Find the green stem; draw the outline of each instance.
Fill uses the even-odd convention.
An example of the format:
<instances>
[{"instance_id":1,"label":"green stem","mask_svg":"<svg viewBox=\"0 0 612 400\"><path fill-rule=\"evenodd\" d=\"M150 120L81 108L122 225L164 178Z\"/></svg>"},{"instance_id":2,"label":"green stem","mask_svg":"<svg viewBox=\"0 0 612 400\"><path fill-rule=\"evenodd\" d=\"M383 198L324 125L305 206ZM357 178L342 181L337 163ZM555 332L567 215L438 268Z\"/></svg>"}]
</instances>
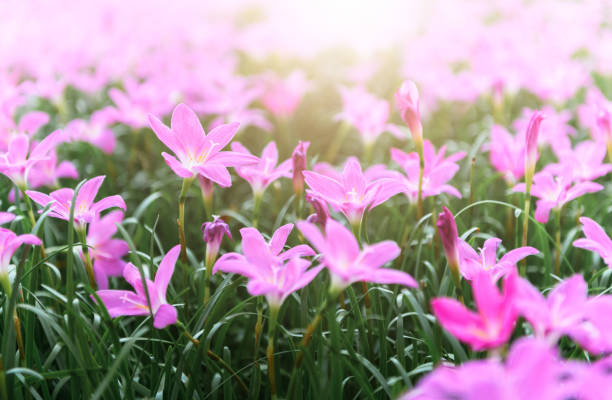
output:
<instances>
[{"instance_id":1,"label":"green stem","mask_svg":"<svg viewBox=\"0 0 612 400\"><path fill-rule=\"evenodd\" d=\"M279 307L271 306L270 310L268 332L268 345L266 351L267 360L268 364L268 374L270 385L270 392L272 400L276 400L277 396L276 378L274 362L274 341L277 322L278 317Z\"/></svg>"},{"instance_id":2,"label":"green stem","mask_svg":"<svg viewBox=\"0 0 612 400\"><path fill-rule=\"evenodd\" d=\"M254 193L253 198L254 202L253 211L253 226L254 228L258 228L258 222L260 214L261 204L263 196L263 193Z\"/></svg>"},{"instance_id":3,"label":"green stem","mask_svg":"<svg viewBox=\"0 0 612 400\"><path fill-rule=\"evenodd\" d=\"M0 353L0 396L1 394L3 400L8 400L8 395L6 385L6 381L3 364L2 360L2 356Z\"/></svg>"},{"instance_id":4,"label":"green stem","mask_svg":"<svg viewBox=\"0 0 612 400\"><path fill-rule=\"evenodd\" d=\"M424 153L422 140L417 143L417 149L419 156L419 177L418 186L417 209L417 220L421 219L423 215L423 208L422 189L424 170Z\"/></svg>"},{"instance_id":5,"label":"green stem","mask_svg":"<svg viewBox=\"0 0 612 400\"><path fill-rule=\"evenodd\" d=\"M203 305L207 305L210 298L211 288L212 269L215 261L214 257L209 250L211 250L207 247L205 258L205 279L204 298Z\"/></svg>"},{"instance_id":6,"label":"green stem","mask_svg":"<svg viewBox=\"0 0 612 400\"><path fill-rule=\"evenodd\" d=\"M561 250L562 252L561 243L561 208L554 210L555 221L555 225L556 229L555 236L556 249L555 254L555 273L558 277L560 274L560 268Z\"/></svg>"},{"instance_id":7,"label":"green stem","mask_svg":"<svg viewBox=\"0 0 612 400\"><path fill-rule=\"evenodd\" d=\"M523 229L522 236L522 245L523 247L527 245L528 233L528 223L529 219L530 205L531 197L529 192L527 189L524 207ZM520 274L522 277L526 277L526 259L522 259L520 266Z\"/></svg>"},{"instance_id":8,"label":"green stem","mask_svg":"<svg viewBox=\"0 0 612 400\"><path fill-rule=\"evenodd\" d=\"M179 234L179 240L181 247L181 259L183 263L187 262L185 233L184 229L185 207L186 197L189 189L194 179L193 177L191 178L184 178L183 181L181 191L179 197L179 217L177 222Z\"/></svg>"},{"instance_id":9,"label":"green stem","mask_svg":"<svg viewBox=\"0 0 612 400\"><path fill-rule=\"evenodd\" d=\"M326 155L326 159L332 164L349 130L350 125L344 121L340 126L328 150Z\"/></svg>"},{"instance_id":10,"label":"green stem","mask_svg":"<svg viewBox=\"0 0 612 400\"><path fill-rule=\"evenodd\" d=\"M91 287L95 290L97 289L97 285L94 274L92 262L89 252L89 248L86 241L86 231L84 227L78 231L80 237L81 243L84 259L84 264L89 280Z\"/></svg>"}]
</instances>

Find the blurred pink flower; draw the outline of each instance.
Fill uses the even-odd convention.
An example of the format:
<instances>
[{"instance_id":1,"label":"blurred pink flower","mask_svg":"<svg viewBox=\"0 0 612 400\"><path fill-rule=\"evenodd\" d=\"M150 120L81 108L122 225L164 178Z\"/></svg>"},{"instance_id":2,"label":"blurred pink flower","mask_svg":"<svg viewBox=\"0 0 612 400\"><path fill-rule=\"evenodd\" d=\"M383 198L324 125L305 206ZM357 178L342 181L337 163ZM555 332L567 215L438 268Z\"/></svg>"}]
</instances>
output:
<instances>
[{"instance_id":1,"label":"blurred pink flower","mask_svg":"<svg viewBox=\"0 0 612 400\"><path fill-rule=\"evenodd\" d=\"M304 171L303 174L306 182L317 197L329 203L334 209L342 212L352 225L359 224L364 212L381 204L402 190L394 180L385 177L369 181L362 172L361 166L356 158L351 157L346 161L340 180L311 171Z\"/></svg>"},{"instance_id":2,"label":"blurred pink flower","mask_svg":"<svg viewBox=\"0 0 612 400\"><path fill-rule=\"evenodd\" d=\"M126 264L123 270L123 278L133 287L135 292L123 290L100 290L96 292L106 308L111 318L122 316L144 316L152 314L154 328L161 329L177 322L177 311L175 307L167 303L166 296L167 287L172 277L177 259L180 251L180 245L175 245L163 258L157 271L154 281L146 279L147 289L150 301L150 307L139 270L131 263Z\"/></svg>"},{"instance_id":3,"label":"blurred pink flower","mask_svg":"<svg viewBox=\"0 0 612 400\"><path fill-rule=\"evenodd\" d=\"M115 195L103 198L97 202L94 201L97 194L106 176L99 176L89 180L82 185L77 195L74 210L74 220L75 228L81 230L86 228L87 224L95 220L101 212L107 209L115 207L125 210L126 204L120 195ZM51 204L49 216L69 221L71 205L74 195L74 189L64 188L52 192L48 195L40 192L28 190L26 193L31 199L42 207Z\"/></svg>"},{"instance_id":4,"label":"blurred pink flower","mask_svg":"<svg viewBox=\"0 0 612 400\"><path fill-rule=\"evenodd\" d=\"M321 264L327 267L331 275L331 285L330 290L333 292L342 290L355 282L368 282L384 284L399 284L410 287L418 287L417 283L408 273L390 268L381 268L387 263L396 258L400 253L400 249L394 241L384 241L371 245L367 245L361 250L355 237L349 230L333 219L328 219L324 229L324 236L314 224L304 221L298 222L298 228L302 233L315 247L322 255Z\"/></svg>"},{"instance_id":5,"label":"blurred pink flower","mask_svg":"<svg viewBox=\"0 0 612 400\"><path fill-rule=\"evenodd\" d=\"M458 152L444 159L446 147L444 146L436 153L434 146L428 140L424 140L423 144L424 148L424 166L422 190L422 198L436 196L442 193L446 193L456 197L461 198L461 193L455 188L447 183L456 173L459 169L459 165L455 162L465 157L465 152ZM406 175L395 172L387 173L383 175L395 180L396 184L412 203L416 203L418 194L419 168L419 156L417 152L412 152L407 154L397 148L391 148L391 157L403 170Z\"/></svg>"},{"instance_id":6,"label":"blurred pink flower","mask_svg":"<svg viewBox=\"0 0 612 400\"><path fill-rule=\"evenodd\" d=\"M420 112L420 101L418 89L413 81L404 81L401 86L395 94L395 98L399 108L402 118L409 128L414 142L418 145L419 147L423 140L423 131Z\"/></svg>"},{"instance_id":7,"label":"blurred pink flower","mask_svg":"<svg viewBox=\"0 0 612 400\"><path fill-rule=\"evenodd\" d=\"M303 171L305 171L307 167L307 151L310 145L310 142L300 140L295 148L294 148L291 159L292 161L292 181L294 192L297 196L301 196L303 191L304 185L304 180Z\"/></svg>"},{"instance_id":8,"label":"blurred pink flower","mask_svg":"<svg viewBox=\"0 0 612 400\"><path fill-rule=\"evenodd\" d=\"M2 225L12 221L15 219L15 215L9 212L0 212L0 225Z\"/></svg>"},{"instance_id":9,"label":"blurred pink flower","mask_svg":"<svg viewBox=\"0 0 612 400\"><path fill-rule=\"evenodd\" d=\"M54 149L57 144L63 140L63 132L58 130L45 137L40 143L34 146L26 134L19 134L11 138L9 144L7 152L0 154L0 173L4 174L16 184L20 189L25 190L28 186L28 175L33 166L37 163L49 158L49 153Z\"/></svg>"},{"instance_id":10,"label":"blurred pink flower","mask_svg":"<svg viewBox=\"0 0 612 400\"><path fill-rule=\"evenodd\" d=\"M278 152L275 142L271 141L264 148L257 164L236 167L236 173L250 184L255 195L261 195L270 184L280 178L292 178L292 160L288 159L277 165L278 159ZM231 147L234 152L250 155L252 154L239 142L232 142Z\"/></svg>"},{"instance_id":11,"label":"blurred pink flower","mask_svg":"<svg viewBox=\"0 0 612 400\"><path fill-rule=\"evenodd\" d=\"M66 126L65 130L72 140L77 141L85 141L99 148L104 152L108 154L113 153L116 143L115 135L109 127L117 118L117 110L111 107L107 107L100 110L93 112L90 118L89 122L81 119L76 119L69 122Z\"/></svg>"},{"instance_id":12,"label":"blurred pink flower","mask_svg":"<svg viewBox=\"0 0 612 400\"><path fill-rule=\"evenodd\" d=\"M543 170L547 171L554 175L558 175L563 173L567 170L571 171L574 182L579 182L590 181L606 175L612 170L612 164L603 163L606 156L606 147L600 143L593 141L587 140L577 144L573 149L569 148L557 154L559 162L546 165Z\"/></svg>"},{"instance_id":13,"label":"blurred pink flower","mask_svg":"<svg viewBox=\"0 0 612 400\"><path fill-rule=\"evenodd\" d=\"M585 238L574 240L573 246L591 251L597 253L608 267L612 268L612 241L601 226L593 220L587 217L580 217L580 221L582 224L582 228L585 235Z\"/></svg>"},{"instance_id":14,"label":"blurred pink flower","mask_svg":"<svg viewBox=\"0 0 612 400\"><path fill-rule=\"evenodd\" d=\"M545 117L541 122L537 139L538 145L549 145L556 153L565 151L571 147L569 136L575 136L576 130L570 125L570 121L573 117L571 112L567 110L557 112L552 106L545 106L539 111ZM530 120L536 111L526 108L524 108L521 117L514 121L513 125L515 132L527 132L529 126Z\"/></svg>"},{"instance_id":15,"label":"blurred pink flower","mask_svg":"<svg viewBox=\"0 0 612 400\"><path fill-rule=\"evenodd\" d=\"M126 264L122 259L129 251L128 245L124 240L111 238L117 231L117 224L123 220L123 212L117 210L109 213L103 217L96 215L89 225L88 233L86 239L90 255L93 260L93 268L97 285L99 289L108 289L108 277L121 275ZM83 257L82 250L81 257Z\"/></svg>"},{"instance_id":16,"label":"blurred pink flower","mask_svg":"<svg viewBox=\"0 0 612 400\"><path fill-rule=\"evenodd\" d=\"M183 178L191 178L198 173L224 187L231 187L231 178L227 168L257 163L258 159L254 156L235 152L221 151L232 139L238 128L238 122L219 126L206 135L196 114L184 104L179 104L174 110L172 115L171 128L169 128L153 115L149 115L149 120L151 127L162 143L172 150L178 159L164 151L162 155L169 166L177 175Z\"/></svg>"},{"instance_id":17,"label":"blurred pink flower","mask_svg":"<svg viewBox=\"0 0 612 400\"><path fill-rule=\"evenodd\" d=\"M7 107L4 104L4 107L0 107L0 152L7 150L10 139L21 133L26 135L31 139L40 128L48 123L50 119L49 115L47 113L39 111L32 111L23 115L17 124L13 121L13 112L12 107Z\"/></svg>"},{"instance_id":18,"label":"blurred pink flower","mask_svg":"<svg viewBox=\"0 0 612 400\"><path fill-rule=\"evenodd\" d=\"M525 131L525 170L530 178L533 175L538 156L538 137L541 124L545 117L540 111L536 111L531 116Z\"/></svg>"},{"instance_id":19,"label":"blurred pink flower","mask_svg":"<svg viewBox=\"0 0 612 400\"><path fill-rule=\"evenodd\" d=\"M285 78L281 78L271 74L264 77L264 83L265 89L261 99L264 106L273 114L278 117L290 117L294 112L305 93L309 90L311 83L307 80L303 71L295 70Z\"/></svg>"},{"instance_id":20,"label":"blurred pink flower","mask_svg":"<svg viewBox=\"0 0 612 400\"><path fill-rule=\"evenodd\" d=\"M173 102L163 86L155 84L157 82L150 82L138 83L134 78L127 78L124 82L125 92L115 88L110 89L108 93L111 98L117 107L114 118L118 121L129 126L134 129L141 129L149 126L149 116L151 113L164 115L171 109Z\"/></svg>"},{"instance_id":21,"label":"blurred pink flower","mask_svg":"<svg viewBox=\"0 0 612 400\"><path fill-rule=\"evenodd\" d=\"M357 130L366 146L371 146L382 133L388 132L400 139L405 138L400 129L395 125L388 123L389 115L389 103L385 100L379 99L373 95L366 91L366 89L360 86L353 88L340 87L340 92L343 104L343 110L334 119L341 120L352 126Z\"/></svg>"},{"instance_id":22,"label":"blurred pink flower","mask_svg":"<svg viewBox=\"0 0 612 400\"><path fill-rule=\"evenodd\" d=\"M558 175L552 175L550 172L542 171L536 174L533 178L533 185L531 188L531 195L538 198L536 205L535 218L538 222L545 223L548 221L550 210L559 210L567 203L572 200L585 194L599 191L603 189L603 186L597 183L588 181L576 183L572 185L572 172L566 169ZM514 191L521 192L525 192L525 183L520 183L513 188Z\"/></svg>"},{"instance_id":23,"label":"blurred pink flower","mask_svg":"<svg viewBox=\"0 0 612 400\"><path fill-rule=\"evenodd\" d=\"M8 276L10 262L14 253L22 244L41 245L42 243L40 239L34 235L30 234L17 235L10 230L4 228L0 228L0 279L4 279L2 275ZM5 222L8 222L8 217L5 216Z\"/></svg>"},{"instance_id":24,"label":"blurred pink flower","mask_svg":"<svg viewBox=\"0 0 612 400\"><path fill-rule=\"evenodd\" d=\"M29 180L29 187L33 188L37 188L42 186L57 187L59 186L59 179L64 178L78 179L78 172L74 164L69 161L63 161L58 163L56 151L53 149L49 151L49 157L34 164L28 176Z\"/></svg>"},{"instance_id":25,"label":"blurred pink flower","mask_svg":"<svg viewBox=\"0 0 612 400\"><path fill-rule=\"evenodd\" d=\"M490 153L490 162L497 171L503 174L504 178L508 184L513 185L523 177L525 166L525 140L524 135L521 130L513 137L506 129L499 125L494 125L491 129L491 141L488 146Z\"/></svg>"},{"instance_id":26,"label":"blurred pink flower","mask_svg":"<svg viewBox=\"0 0 612 400\"><path fill-rule=\"evenodd\" d=\"M435 298L431 303L433 313L443 327L460 340L470 345L475 351L496 348L507 342L511 335L517 318L517 314L513 303L516 295L516 281L518 277L515 270L504 278L503 290L501 294L488 273L482 270L472 281L472 288L474 300L478 311L474 312L468 309L455 299L447 298Z\"/></svg>"}]
</instances>

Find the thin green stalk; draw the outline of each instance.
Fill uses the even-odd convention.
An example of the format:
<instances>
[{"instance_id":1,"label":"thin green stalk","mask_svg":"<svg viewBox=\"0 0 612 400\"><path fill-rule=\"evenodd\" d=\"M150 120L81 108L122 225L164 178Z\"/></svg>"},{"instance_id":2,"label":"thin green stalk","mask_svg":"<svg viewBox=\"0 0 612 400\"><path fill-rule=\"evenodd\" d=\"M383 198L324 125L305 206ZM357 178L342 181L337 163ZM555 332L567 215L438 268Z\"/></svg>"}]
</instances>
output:
<instances>
[{"instance_id":1,"label":"thin green stalk","mask_svg":"<svg viewBox=\"0 0 612 400\"><path fill-rule=\"evenodd\" d=\"M331 164L335 159L337 154L349 130L350 125L344 121L340 126L337 132L334 136L334 138L326 154L326 158Z\"/></svg>"},{"instance_id":2,"label":"thin green stalk","mask_svg":"<svg viewBox=\"0 0 612 400\"><path fill-rule=\"evenodd\" d=\"M184 178L183 181L181 191L179 197L179 217L177 221L178 228L179 234L179 240L181 247L181 260L183 263L187 263L186 246L186 241L184 228L185 208L186 197L189 189L194 179L193 177L191 178Z\"/></svg>"},{"instance_id":3,"label":"thin green stalk","mask_svg":"<svg viewBox=\"0 0 612 400\"><path fill-rule=\"evenodd\" d=\"M77 230L80 237L82 250L83 251L84 263L86 271L88 275L90 286L95 290L97 289L97 285L94 274L92 262L89 252L89 248L86 241L86 228Z\"/></svg>"},{"instance_id":4,"label":"thin green stalk","mask_svg":"<svg viewBox=\"0 0 612 400\"><path fill-rule=\"evenodd\" d=\"M276 378L274 360L274 346L275 334L278 316L279 308L275 306L271 306L270 309L269 321L268 330L268 345L266 350L266 354L268 365L268 374L270 385L270 392L272 400L276 400L277 396Z\"/></svg>"},{"instance_id":5,"label":"thin green stalk","mask_svg":"<svg viewBox=\"0 0 612 400\"><path fill-rule=\"evenodd\" d=\"M419 156L419 177L418 186L417 209L417 220L421 219L423 215L423 208L422 189L424 170L424 158L423 141L419 141L417 144L417 149Z\"/></svg>"},{"instance_id":6,"label":"thin green stalk","mask_svg":"<svg viewBox=\"0 0 612 400\"><path fill-rule=\"evenodd\" d=\"M258 223L260 215L261 205L262 200L263 196L263 193L259 192L253 194L253 219L252 223L254 228L258 228Z\"/></svg>"},{"instance_id":7,"label":"thin green stalk","mask_svg":"<svg viewBox=\"0 0 612 400\"><path fill-rule=\"evenodd\" d=\"M2 356L0 353L0 396L1 394L3 400L8 400L8 395L6 385L6 381L3 364L2 360Z\"/></svg>"},{"instance_id":8,"label":"thin green stalk","mask_svg":"<svg viewBox=\"0 0 612 400\"><path fill-rule=\"evenodd\" d=\"M561 243L561 208L554 210L555 222L555 229L556 227L555 236L555 244L556 248L555 253L555 273L558 277L560 274L560 268L561 250L562 252Z\"/></svg>"},{"instance_id":9,"label":"thin green stalk","mask_svg":"<svg viewBox=\"0 0 612 400\"><path fill-rule=\"evenodd\" d=\"M210 255L208 249L205 256L205 276L204 274L205 279L204 298L203 305L207 305L210 298L211 288L212 269L215 261L212 255Z\"/></svg>"},{"instance_id":10,"label":"thin green stalk","mask_svg":"<svg viewBox=\"0 0 612 400\"><path fill-rule=\"evenodd\" d=\"M531 198L529 189L526 190L526 195L524 207L523 227L522 238L522 247L527 246L528 230L528 225L530 208L530 204ZM522 277L526 277L526 260L525 258L521 261L520 268L520 274Z\"/></svg>"}]
</instances>

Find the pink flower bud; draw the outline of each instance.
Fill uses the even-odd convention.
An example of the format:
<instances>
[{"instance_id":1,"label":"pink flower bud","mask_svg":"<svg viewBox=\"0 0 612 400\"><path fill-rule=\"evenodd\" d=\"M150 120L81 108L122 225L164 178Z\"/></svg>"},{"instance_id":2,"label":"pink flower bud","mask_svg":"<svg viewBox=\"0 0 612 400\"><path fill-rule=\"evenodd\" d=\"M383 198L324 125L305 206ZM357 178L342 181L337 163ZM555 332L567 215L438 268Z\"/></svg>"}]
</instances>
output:
<instances>
[{"instance_id":1,"label":"pink flower bud","mask_svg":"<svg viewBox=\"0 0 612 400\"><path fill-rule=\"evenodd\" d=\"M600 130L605 138L607 142L612 142L612 116L609 110L605 108L600 108L596 120L597 125Z\"/></svg>"},{"instance_id":2,"label":"pink flower bud","mask_svg":"<svg viewBox=\"0 0 612 400\"><path fill-rule=\"evenodd\" d=\"M447 207L443 207L443 212L439 214L437 224L438 229L442 243L448 262L452 269L457 269L459 261L457 244L458 235L456 223L453 215Z\"/></svg>"},{"instance_id":3,"label":"pink flower bud","mask_svg":"<svg viewBox=\"0 0 612 400\"><path fill-rule=\"evenodd\" d=\"M404 81L396 93L395 98L401 113L402 118L405 122L410 130L415 143L422 143L422 127L420 115L420 102L418 89L413 81Z\"/></svg>"},{"instance_id":4,"label":"pink flower bud","mask_svg":"<svg viewBox=\"0 0 612 400\"><path fill-rule=\"evenodd\" d=\"M231 241L232 239L231 233L228 226L224 220L216 216L212 222L206 222L202 224L201 229L203 236L203 240L207 243L206 250L206 265L210 267L216 258L224 235L226 235Z\"/></svg>"},{"instance_id":5,"label":"pink flower bud","mask_svg":"<svg viewBox=\"0 0 612 400\"><path fill-rule=\"evenodd\" d=\"M308 217L307 221L313 223L317 223L323 228L325 228L327 220L329 217L329 210L327 204L321 199L311 193L307 191L305 198L307 202L311 204L315 211L315 213Z\"/></svg>"},{"instance_id":6,"label":"pink flower bud","mask_svg":"<svg viewBox=\"0 0 612 400\"><path fill-rule=\"evenodd\" d=\"M302 172L306 169L307 165L307 150L310 144L309 142L305 142L299 141L298 145L297 145L292 154L293 170L293 186L295 194L300 194L303 192L304 184L304 178Z\"/></svg>"},{"instance_id":7,"label":"pink flower bud","mask_svg":"<svg viewBox=\"0 0 612 400\"><path fill-rule=\"evenodd\" d=\"M526 135L526 160L525 158L526 166L526 171L531 171L532 173L535 169L535 165L537 161L538 153L538 136L540 129L541 122L544 120L545 116L542 112L536 111L532 116L528 124Z\"/></svg>"}]
</instances>

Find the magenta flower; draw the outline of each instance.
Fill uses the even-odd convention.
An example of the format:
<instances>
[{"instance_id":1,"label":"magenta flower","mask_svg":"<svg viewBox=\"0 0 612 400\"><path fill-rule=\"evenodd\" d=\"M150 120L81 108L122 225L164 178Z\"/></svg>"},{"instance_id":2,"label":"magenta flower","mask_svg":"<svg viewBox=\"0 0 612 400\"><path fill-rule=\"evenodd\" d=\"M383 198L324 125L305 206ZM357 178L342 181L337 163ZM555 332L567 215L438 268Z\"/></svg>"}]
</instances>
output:
<instances>
[{"instance_id":1,"label":"magenta flower","mask_svg":"<svg viewBox=\"0 0 612 400\"><path fill-rule=\"evenodd\" d=\"M389 115L389 103L385 100L380 99L371 94L362 87L356 87L351 89L342 87L340 89L343 105L343 110L334 119L341 120L354 127L358 132L366 146L371 146L381 134L388 132L402 140L404 137L399 128L392 124L388 123Z\"/></svg>"},{"instance_id":2,"label":"magenta flower","mask_svg":"<svg viewBox=\"0 0 612 400\"><path fill-rule=\"evenodd\" d=\"M574 241L573 246L591 251L597 253L608 267L612 268L612 241L601 226L593 220L587 217L580 217L580 220L585 237Z\"/></svg>"},{"instance_id":3,"label":"magenta flower","mask_svg":"<svg viewBox=\"0 0 612 400\"><path fill-rule=\"evenodd\" d=\"M554 344L562 335L567 334L571 335L575 327L584 320L584 311L587 301L588 288L586 283L581 275L575 275L558 284L553 290L549 292L546 298L526 279L518 278L517 285L517 293L514 301L517 312L525 318L533 327L536 337L546 337Z\"/></svg>"},{"instance_id":4,"label":"magenta flower","mask_svg":"<svg viewBox=\"0 0 612 400\"><path fill-rule=\"evenodd\" d=\"M302 71L296 70L283 79L273 75L269 75L265 77L265 89L261 99L264 106L273 114L279 117L287 117L292 115L304 95L308 90L310 86L310 82L306 78Z\"/></svg>"},{"instance_id":5,"label":"magenta flower","mask_svg":"<svg viewBox=\"0 0 612 400\"><path fill-rule=\"evenodd\" d=\"M446 193L456 197L461 198L460 192L455 188L447 183L456 173L459 169L459 165L455 162L465 157L465 152L458 152L444 159L446 147L444 146L436 153L434 146L428 140L424 140L423 144L424 158L424 165L422 189L422 198L438 195L442 193ZM402 192L406 195L411 202L416 203L418 199L418 186L420 165L419 156L417 152L406 153L394 147L391 151L391 157L403 170L406 175L395 172L387 173L386 176L395 180L395 185L400 187Z\"/></svg>"},{"instance_id":6,"label":"magenta flower","mask_svg":"<svg viewBox=\"0 0 612 400\"><path fill-rule=\"evenodd\" d=\"M11 138L8 147L8 151L4 153L0 153L0 173L4 174L16 184L21 190L25 190L28 186L28 175L32 167L37 163L48 158L49 154L62 139L62 132L58 130L52 133L35 146L31 146L31 142L27 135L23 134L16 135Z\"/></svg>"},{"instance_id":7,"label":"magenta flower","mask_svg":"<svg viewBox=\"0 0 612 400\"><path fill-rule=\"evenodd\" d=\"M433 312L441 325L458 339L468 344L476 351L498 347L507 342L511 335L517 318L517 314L514 305L517 275L515 271L505 277L502 294L488 274L484 272L479 273L472 282L472 289L477 312L471 311L455 299L447 298L435 298L431 303Z\"/></svg>"},{"instance_id":8,"label":"magenta flower","mask_svg":"<svg viewBox=\"0 0 612 400\"><path fill-rule=\"evenodd\" d=\"M323 228L324 228L328 219L330 218L328 205L325 201L320 199L309 191L308 190L305 196L305 200L314 208L315 214L310 215L307 219L308 222L313 223L317 223Z\"/></svg>"},{"instance_id":9,"label":"magenta flower","mask_svg":"<svg viewBox=\"0 0 612 400\"><path fill-rule=\"evenodd\" d=\"M357 241L352 233L338 222L328 218L323 235L315 225L304 221L298 222L298 228L302 233L315 247L322 255L321 264L327 267L331 275L331 284L330 291L335 292L340 291L355 282L370 282L384 284L399 284L410 287L418 287L417 282L408 274L402 271L382 267L400 254L400 249L394 241L385 241L370 245L366 245L361 251Z\"/></svg>"},{"instance_id":10,"label":"magenta flower","mask_svg":"<svg viewBox=\"0 0 612 400\"><path fill-rule=\"evenodd\" d=\"M502 240L497 238L489 238L485 242L479 254L468 244L460 238L459 252L460 256L459 269L463 277L467 280L472 280L482 271L486 271L491 277L494 282L513 271L519 261L530 255L534 255L540 253L537 249L528 246L515 249L509 251L498 260L497 257L497 249Z\"/></svg>"},{"instance_id":11,"label":"magenta flower","mask_svg":"<svg viewBox=\"0 0 612 400\"><path fill-rule=\"evenodd\" d=\"M356 158L352 157L346 161L340 180L311 171L304 171L303 174L306 182L312 190L313 194L329 203L335 210L340 211L346 216L351 225L358 225L365 211L373 208L383 203L401 190L393 179L383 178L369 181L362 172L361 166Z\"/></svg>"},{"instance_id":12,"label":"magenta flower","mask_svg":"<svg viewBox=\"0 0 612 400\"><path fill-rule=\"evenodd\" d=\"M206 244L206 265L211 266L217 256L224 234L232 241L232 236L228 226L223 219L215 216L213 222L206 222L202 224L201 229L203 235L203 239Z\"/></svg>"},{"instance_id":13,"label":"magenta flower","mask_svg":"<svg viewBox=\"0 0 612 400\"><path fill-rule=\"evenodd\" d=\"M111 238L117 231L117 224L123 220L123 212L117 210L109 213L103 217L95 216L89 226L86 242L89 247L89 253L93 261L93 268L98 289L108 289L108 277L121 275L126 264L122 259L129 251L128 244L123 240ZM81 257L84 257L81 251Z\"/></svg>"},{"instance_id":14,"label":"magenta flower","mask_svg":"<svg viewBox=\"0 0 612 400\"><path fill-rule=\"evenodd\" d=\"M404 81L395 94L395 98L399 108L402 118L409 128L414 141L418 146L423 140L422 126L420 112L420 99L418 89L413 81Z\"/></svg>"},{"instance_id":15,"label":"magenta flower","mask_svg":"<svg viewBox=\"0 0 612 400\"><path fill-rule=\"evenodd\" d=\"M310 262L298 257L305 256L311 256L316 253L307 245L298 245L286 251L282 251L289 234L293 228L293 224L288 224L279 228L274 234L268 244L259 231L254 228L245 228L241 229L243 255L238 253L226 253L218 259L213 268L213 273L220 271L239 274L249 278L247 288L250 294L254 296L264 295L271 306L279 308L288 295L310 283L323 267L308 269Z\"/></svg>"},{"instance_id":16,"label":"magenta flower","mask_svg":"<svg viewBox=\"0 0 612 400\"><path fill-rule=\"evenodd\" d=\"M104 198L97 202L94 201L97 194L106 176L99 176L89 180L82 185L77 195L74 210L74 222L76 230L82 230L98 216L103 211L110 208L115 207L125 210L126 206L124 201L121 196L115 195ZM26 193L31 199L43 208L51 202L51 209L50 216L61 219L69 220L71 205L74 195L74 189L63 188L52 192L48 195L40 192L28 190Z\"/></svg>"},{"instance_id":17,"label":"magenta flower","mask_svg":"<svg viewBox=\"0 0 612 400\"><path fill-rule=\"evenodd\" d=\"M0 228L0 279L3 280L8 279L9 268L12 257L14 253L22 244L41 245L42 243L40 239L34 235L30 234L17 235L10 230L4 228ZM11 219L7 212L2 218L4 219L4 223L9 222Z\"/></svg>"},{"instance_id":18,"label":"magenta flower","mask_svg":"<svg viewBox=\"0 0 612 400\"><path fill-rule=\"evenodd\" d=\"M166 127L156 116L149 115L149 120L151 127L157 136L166 146L172 150L178 159L167 153L161 153L166 162L177 175L183 178L191 178L198 173L224 187L231 187L231 179L227 166L239 166L256 163L258 159L251 155L234 152L221 151L231 140L239 128L237 123L218 126L206 135L196 114L189 108L181 103L174 110L172 115L171 128Z\"/></svg>"},{"instance_id":19,"label":"magenta flower","mask_svg":"<svg viewBox=\"0 0 612 400\"><path fill-rule=\"evenodd\" d=\"M559 210L568 202L587 193L592 193L602 190L603 186L594 182L580 182L572 185L573 176L570 170L565 169L560 175L554 176L550 173L546 171L542 171L536 174L533 178L533 185L531 188L531 194L539 199L536 204L535 218L538 222L547 223L549 216L551 210ZM513 189L514 191L525 192L525 183L517 184Z\"/></svg>"},{"instance_id":20,"label":"magenta flower","mask_svg":"<svg viewBox=\"0 0 612 400\"><path fill-rule=\"evenodd\" d=\"M167 303L166 296L167 287L172 277L177 259L180 251L180 245L175 245L163 258L157 271L154 281L146 279L146 283L150 301L149 305L141 276L139 270L131 263L126 264L123 271L123 278L134 288L134 292L123 290L100 290L96 292L106 307L111 318L122 316L144 316L152 314L154 328L161 329L177 322L177 311L175 307Z\"/></svg>"},{"instance_id":21,"label":"magenta flower","mask_svg":"<svg viewBox=\"0 0 612 400\"><path fill-rule=\"evenodd\" d=\"M273 141L265 146L259 159L257 164L236 167L236 173L250 184L255 196L261 196L267 187L276 180L282 177L291 178L292 160L288 159L277 165L278 159L278 153L276 145ZM232 142L231 147L234 152L250 155L252 154L239 142Z\"/></svg>"},{"instance_id":22,"label":"magenta flower","mask_svg":"<svg viewBox=\"0 0 612 400\"><path fill-rule=\"evenodd\" d=\"M493 125L491 129L491 141L488 147L490 154L490 161L493 166L498 172L502 173L507 183L513 185L523 177L525 165L525 141L524 134L518 134L513 136L501 126L497 125Z\"/></svg>"}]
</instances>

